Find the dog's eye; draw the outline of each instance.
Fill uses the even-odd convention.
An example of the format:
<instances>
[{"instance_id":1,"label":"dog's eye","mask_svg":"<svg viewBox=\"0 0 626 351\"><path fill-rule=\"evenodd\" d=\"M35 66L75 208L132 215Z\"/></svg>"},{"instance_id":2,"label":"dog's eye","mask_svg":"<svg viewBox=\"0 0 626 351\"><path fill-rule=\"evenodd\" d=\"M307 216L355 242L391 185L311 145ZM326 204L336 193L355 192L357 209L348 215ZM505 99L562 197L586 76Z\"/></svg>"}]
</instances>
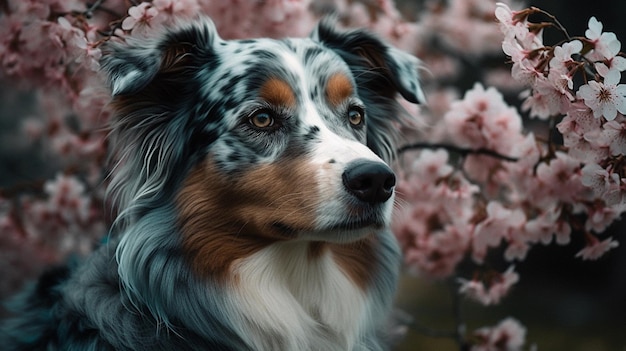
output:
<instances>
[{"instance_id":1,"label":"dog's eye","mask_svg":"<svg viewBox=\"0 0 626 351\"><path fill-rule=\"evenodd\" d=\"M364 110L358 106L354 106L349 109L348 114L348 119L351 125L356 126L358 126L362 124L364 120Z\"/></svg>"},{"instance_id":2,"label":"dog's eye","mask_svg":"<svg viewBox=\"0 0 626 351\"><path fill-rule=\"evenodd\" d=\"M255 113L249 118L249 122L254 126L258 128L265 128L272 127L274 124L274 119L268 111L262 110Z\"/></svg>"}]
</instances>

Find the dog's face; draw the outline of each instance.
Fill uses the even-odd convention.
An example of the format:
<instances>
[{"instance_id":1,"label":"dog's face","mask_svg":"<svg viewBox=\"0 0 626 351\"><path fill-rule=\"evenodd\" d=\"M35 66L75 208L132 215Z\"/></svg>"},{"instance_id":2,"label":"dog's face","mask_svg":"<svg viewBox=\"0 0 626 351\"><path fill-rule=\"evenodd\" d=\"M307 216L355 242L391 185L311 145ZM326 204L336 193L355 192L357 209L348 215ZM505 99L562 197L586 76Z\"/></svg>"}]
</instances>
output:
<instances>
[{"instance_id":1,"label":"dog's face","mask_svg":"<svg viewBox=\"0 0 626 351\"><path fill-rule=\"evenodd\" d=\"M366 32L337 33L327 24L321 24L311 38L278 40L266 39L222 41L209 21L200 22L166 34L158 40L128 46L111 45L109 54L103 62L111 82L118 118L114 130L123 175L113 179L121 198L129 198L122 207L135 207L135 217L170 200L175 204L183 247L199 260L211 256L212 262L199 265L216 265L216 252L224 256L224 265L276 241L295 240L343 243L361 240L389 225L393 201L394 174L386 164L394 150L393 133L403 120L394 97L399 93L413 103L422 98L417 79L417 59L387 46Z\"/></svg>"}]
</instances>

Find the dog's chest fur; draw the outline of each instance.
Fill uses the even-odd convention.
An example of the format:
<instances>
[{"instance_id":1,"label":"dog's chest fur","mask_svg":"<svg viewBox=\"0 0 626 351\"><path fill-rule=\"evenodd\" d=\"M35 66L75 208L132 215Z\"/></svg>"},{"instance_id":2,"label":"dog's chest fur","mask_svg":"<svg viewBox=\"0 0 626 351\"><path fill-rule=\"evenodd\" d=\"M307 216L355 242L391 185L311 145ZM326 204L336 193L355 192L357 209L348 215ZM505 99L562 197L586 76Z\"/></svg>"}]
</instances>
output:
<instances>
[{"instance_id":1,"label":"dog's chest fur","mask_svg":"<svg viewBox=\"0 0 626 351\"><path fill-rule=\"evenodd\" d=\"M311 258L309 245L302 243L285 243L272 246L237 264L234 271L239 285L232 292L234 302L240 307L242 335L248 335L251 344L266 350L351 350L356 346L352 344L366 322L365 315L369 312L367 298L362 290L342 271L333 258L333 253L328 249L318 257Z\"/></svg>"}]
</instances>

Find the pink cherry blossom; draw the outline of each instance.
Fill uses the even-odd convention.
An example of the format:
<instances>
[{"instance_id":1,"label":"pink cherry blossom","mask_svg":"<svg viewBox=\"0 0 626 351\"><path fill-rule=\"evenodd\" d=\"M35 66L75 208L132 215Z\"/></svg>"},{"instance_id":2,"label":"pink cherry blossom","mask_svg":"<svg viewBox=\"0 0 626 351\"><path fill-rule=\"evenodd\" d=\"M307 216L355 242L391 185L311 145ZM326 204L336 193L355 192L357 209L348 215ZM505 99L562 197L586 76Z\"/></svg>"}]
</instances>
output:
<instances>
[{"instance_id":1,"label":"pink cherry blossom","mask_svg":"<svg viewBox=\"0 0 626 351\"><path fill-rule=\"evenodd\" d=\"M587 207L587 219L585 222L585 230L589 231L593 231L596 233L601 233L605 231L609 225L618 219L622 213L626 211L623 199L622 202L618 204L609 205L603 201L594 201L591 205Z\"/></svg>"},{"instance_id":2,"label":"pink cherry blossom","mask_svg":"<svg viewBox=\"0 0 626 351\"><path fill-rule=\"evenodd\" d=\"M472 0L468 1L451 1L444 12L438 13L428 19L434 31L441 33L440 38L446 45L468 54L494 52L500 49L502 39L502 35L498 31L494 31L493 24L490 20L484 20L493 18L495 7L492 1L478 0Z\"/></svg>"},{"instance_id":3,"label":"pink cherry blossom","mask_svg":"<svg viewBox=\"0 0 626 351\"><path fill-rule=\"evenodd\" d=\"M398 211L394 217L393 230L402 245L405 256L405 263L411 272L433 278L444 278L450 276L466 254L469 246L473 225L469 223L473 215L472 206L475 194L480 190L457 172L452 173L452 168L448 163L448 152L441 150L423 150L408 168L409 172L401 174L396 190L402 211ZM422 204L416 207L411 204Z\"/></svg>"},{"instance_id":4,"label":"pink cherry blossom","mask_svg":"<svg viewBox=\"0 0 626 351\"><path fill-rule=\"evenodd\" d=\"M527 18L529 13L528 9L520 11L512 11L508 5L500 2L496 4L496 8L494 12L496 18L500 24L500 29L505 35L504 43L509 47L517 46L528 53L543 46L541 33L533 33L528 30L527 23ZM511 56L506 50L505 48L504 52ZM518 44L511 45L514 41Z\"/></svg>"},{"instance_id":5,"label":"pink cherry blossom","mask_svg":"<svg viewBox=\"0 0 626 351\"><path fill-rule=\"evenodd\" d=\"M521 107L522 111L530 111L530 117L535 117L541 119L546 119L553 115L557 111L555 100L550 97L540 93L539 91L531 90L527 90L521 93L520 97L524 98L524 102L523 102Z\"/></svg>"},{"instance_id":6,"label":"pink cherry blossom","mask_svg":"<svg viewBox=\"0 0 626 351\"><path fill-rule=\"evenodd\" d=\"M596 197L604 199L609 205L621 203L623 195L621 191L621 186L622 182L618 174L612 172L594 163L589 163L583 167L581 171L582 175L581 180L582 184L592 189Z\"/></svg>"},{"instance_id":7,"label":"pink cherry blossom","mask_svg":"<svg viewBox=\"0 0 626 351\"><path fill-rule=\"evenodd\" d=\"M0 198L0 242L0 247L2 250L2 263L12 267L4 271L0 280L0 296L9 296L15 293L23 285L26 278L35 276L41 273L43 266L54 263L53 254L37 245L24 232L23 224L16 217L15 213L11 211L9 204L3 204L3 200Z\"/></svg>"},{"instance_id":8,"label":"pink cherry blossom","mask_svg":"<svg viewBox=\"0 0 626 351\"><path fill-rule=\"evenodd\" d=\"M562 121L557 126L558 129L565 138L573 134L581 136L588 132L600 130L602 123L599 119L593 117L593 111L585 105L579 102L571 105Z\"/></svg>"},{"instance_id":9,"label":"pink cherry blossom","mask_svg":"<svg viewBox=\"0 0 626 351\"><path fill-rule=\"evenodd\" d=\"M603 126L603 130L601 136L604 140L604 143L609 145L609 150L612 156L626 155L626 121L619 122L615 120L607 122Z\"/></svg>"},{"instance_id":10,"label":"pink cherry blossom","mask_svg":"<svg viewBox=\"0 0 626 351\"><path fill-rule=\"evenodd\" d=\"M174 16L182 18L187 18L195 16L200 10L200 6L197 0L155 0L151 3L158 11L159 14L166 14L169 16Z\"/></svg>"},{"instance_id":11,"label":"pink cherry blossom","mask_svg":"<svg viewBox=\"0 0 626 351\"><path fill-rule=\"evenodd\" d=\"M152 25L152 21L159 13L158 9L148 2L143 2L138 5L128 8L128 14L129 16L124 19L122 23L122 29L128 31L132 31L141 34L145 34Z\"/></svg>"},{"instance_id":12,"label":"pink cherry blossom","mask_svg":"<svg viewBox=\"0 0 626 351\"><path fill-rule=\"evenodd\" d=\"M610 59L616 56L620 50L621 44L614 33L610 32L603 32L603 24L594 17L590 17L588 24L588 28L585 33L585 36L590 39L594 46L594 50L598 57L594 57L595 60L602 59Z\"/></svg>"},{"instance_id":13,"label":"pink cherry blossom","mask_svg":"<svg viewBox=\"0 0 626 351\"><path fill-rule=\"evenodd\" d=\"M477 82L471 90L467 91L462 101L453 103L450 110L444 117L444 121L448 127L449 133L454 138L455 143L472 148L487 148L506 155L512 149L514 144L521 139L521 118L516 110L507 105L504 101L502 95L493 88L485 88Z\"/></svg>"},{"instance_id":14,"label":"pink cherry blossom","mask_svg":"<svg viewBox=\"0 0 626 351\"><path fill-rule=\"evenodd\" d=\"M514 266L510 266L504 273L493 273L488 278L487 286L483 281L474 279L470 280L459 278L458 280L460 284L459 293L486 306L498 304L502 298L508 294L512 286L519 281L519 275L514 270Z\"/></svg>"},{"instance_id":15,"label":"pink cherry blossom","mask_svg":"<svg viewBox=\"0 0 626 351\"><path fill-rule=\"evenodd\" d=\"M536 79L543 76L543 72L539 67L538 59L542 56L536 56L536 50L542 46L540 38L529 32L525 27L522 30L518 25L510 34L506 36L502 44L502 48L505 54L511 57L513 63L512 70L512 74L513 78L523 85L529 86L533 85Z\"/></svg>"},{"instance_id":16,"label":"pink cherry blossom","mask_svg":"<svg viewBox=\"0 0 626 351\"><path fill-rule=\"evenodd\" d=\"M474 260L478 262L483 262L488 249L499 246L502 240L509 237L513 231L517 231L521 229L526 219L524 213L518 209L511 210L506 208L500 203L495 201L490 201L486 208L487 216L484 220L477 224L474 233L472 240L472 252Z\"/></svg>"},{"instance_id":17,"label":"pink cherry blossom","mask_svg":"<svg viewBox=\"0 0 626 351\"><path fill-rule=\"evenodd\" d=\"M523 24L522 19L519 11L512 11L508 5L501 2L496 3L495 15L497 19L501 25L501 30L506 33L510 28L516 26L521 23Z\"/></svg>"},{"instance_id":18,"label":"pink cherry blossom","mask_svg":"<svg viewBox=\"0 0 626 351\"><path fill-rule=\"evenodd\" d=\"M525 343L526 334L526 330L516 319L509 317L501 321L496 327L485 327L478 329L473 332L474 336L478 339L478 342L470 348L470 351L521 351Z\"/></svg>"},{"instance_id":19,"label":"pink cherry blossom","mask_svg":"<svg viewBox=\"0 0 626 351\"><path fill-rule=\"evenodd\" d=\"M571 228L567 222L560 220L561 208L555 204L552 204L551 206L543 211L534 218L526 222L524 230L527 234L527 238L531 243L540 242L543 244L548 244L552 242L553 236L556 236L556 243L563 245L568 244L570 241ZM522 259L525 257L520 257L518 258Z\"/></svg>"},{"instance_id":20,"label":"pink cherry blossom","mask_svg":"<svg viewBox=\"0 0 626 351\"><path fill-rule=\"evenodd\" d=\"M576 63L572 57L572 55L577 54L582 50L583 46L582 42L579 40L573 40L573 41L564 43L560 46L554 47L554 56L549 63L551 71L556 70L562 73L569 73L569 69L571 65Z\"/></svg>"},{"instance_id":21,"label":"pink cherry blossom","mask_svg":"<svg viewBox=\"0 0 626 351\"><path fill-rule=\"evenodd\" d=\"M467 249L470 235L466 232L455 226L447 226L441 230L429 231L418 233L411 233L415 241L406 247L405 254L405 261L411 272L418 275L427 276L431 278L445 278L453 274L456 267L464 257Z\"/></svg>"},{"instance_id":22,"label":"pink cherry blossom","mask_svg":"<svg viewBox=\"0 0 626 351\"><path fill-rule=\"evenodd\" d=\"M557 152L556 158L547 163L540 163L536 171L537 177L550 197L558 199L565 202L576 202L576 197L582 190L580 178L580 169L578 161L565 153Z\"/></svg>"},{"instance_id":23,"label":"pink cherry blossom","mask_svg":"<svg viewBox=\"0 0 626 351\"><path fill-rule=\"evenodd\" d=\"M614 70L618 70L616 71L622 72L626 70L626 58L621 56L615 56L605 60L606 63L608 68Z\"/></svg>"},{"instance_id":24,"label":"pink cherry blossom","mask_svg":"<svg viewBox=\"0 0 626 351\"><path fill-rule=\"evenodd\" d=\"M626 113L626 84L618 84L620 80L620 73L616 70L609 70L604 78L604 82L590 81L586 84L580 87L577 93L578 97L584 99L585 104L593 110L594 117L598 118L602 116L609 121L615 119L618 111L622 114Z\"/></svg>"},{"instance_id":25,"label":"pink cherry blossom","mask_svg":"<svg viewBox=\"0 0 626 351\"><path fill-rule=\"evenodd\" d=\"M453 169L448 163L448 152L442 149L439 149L434 151L428 150L423 150L417 158L413 162L411 166L414 175L427 183L433 183L440 179L448 176L452 173Z\"/></svg>"},{"instance_id":26,"label":"pink cherry blossom","mask_svg":"<svg viewBox=\"0 0 626 351\"><path fill-rule=\"evenodd\" d=\"M567 111L570 103L574 98L571 92L572 81L572 77L566 74L562 74L557 71L551 71L548 77L538 76L534 81L534 86L531 94L524 102L522 106L522 110L526 111L530 110L531 117L537 117L543 119L553 116L563 112Z\"/></svg>"},{"instance_id":27,"label":"pink cherry blossom","mask_svg":"<svg viewBox=\"0 0 626 351\"><path fill-rule=\"evenodd\" d=\"M588 234L587 237L590 240L586 247L577 253L575 257L579 257L584 260L596 260L603 256L607 252L614 248L618 247L619 243L615 241L611 238L608 238L602 241L598 240L595 236Z\"/></svg>"}]
</instances>

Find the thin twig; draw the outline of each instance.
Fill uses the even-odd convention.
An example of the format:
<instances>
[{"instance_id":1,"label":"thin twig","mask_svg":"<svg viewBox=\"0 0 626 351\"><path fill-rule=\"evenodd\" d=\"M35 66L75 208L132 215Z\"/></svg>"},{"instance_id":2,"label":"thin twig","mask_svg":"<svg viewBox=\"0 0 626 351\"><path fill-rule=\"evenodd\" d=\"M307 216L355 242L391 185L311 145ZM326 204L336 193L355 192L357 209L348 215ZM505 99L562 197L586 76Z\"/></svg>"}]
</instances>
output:
<instances>
[{"instance_id":1,"label":"thin twig","mask_svg":"<svg viewBox=\"0 0 626 351\"><path fill-rule=\"evenodd\" d=\"M559 30L564 33L568 40L572 40L567 30L558 20L555 16L541 9L535 7L531 7L532 10L542 14L546 16L555 23L555 27Z\"/></svg>"},{"instance_id":2,"label":"thin twig","mask_svg":"<svg viewBox=\"0 0 626 351\"><path fill-rule=\"evenodd\" d=\"M464 351L466 348L465 336L466 330L466 325L463 319L461 305L461 297L458 291L457 287L456 280L452 280L450 283L450 291L452 296L453 302L453 313L455 321L455 339L460 351Z\"/></svg>"},{"instance_id":3,"label":"thin twig","mask_svg":"<svg viewBox=\"0 0 626 351\"><path fill-rule=\"evenodd\" d=\"M452 145L439 143L412 143L414 144L405 145L399 148L397 151L399 154L409 150L422 149L435 149L442 148L459 154L462 156L467 156L471 154L484 155L492 157L503 160L509 162L516 162L519 160L516 158L500 154L492 150L483 148L473 149L464 148Z\"/></svg>"},{"instance_id":4,"label":"thin twig","mask_svg":"<svg viewBox=\"0 0 626 351\"><path fill-rule=\"evenodd\" d=\"M102 3L107 0L97 0L91 5L90 5L84 13L85 17L87 18L91 18L93 15L94 11L98 9L102 4Z\"/></svg>"}]
</instances>

